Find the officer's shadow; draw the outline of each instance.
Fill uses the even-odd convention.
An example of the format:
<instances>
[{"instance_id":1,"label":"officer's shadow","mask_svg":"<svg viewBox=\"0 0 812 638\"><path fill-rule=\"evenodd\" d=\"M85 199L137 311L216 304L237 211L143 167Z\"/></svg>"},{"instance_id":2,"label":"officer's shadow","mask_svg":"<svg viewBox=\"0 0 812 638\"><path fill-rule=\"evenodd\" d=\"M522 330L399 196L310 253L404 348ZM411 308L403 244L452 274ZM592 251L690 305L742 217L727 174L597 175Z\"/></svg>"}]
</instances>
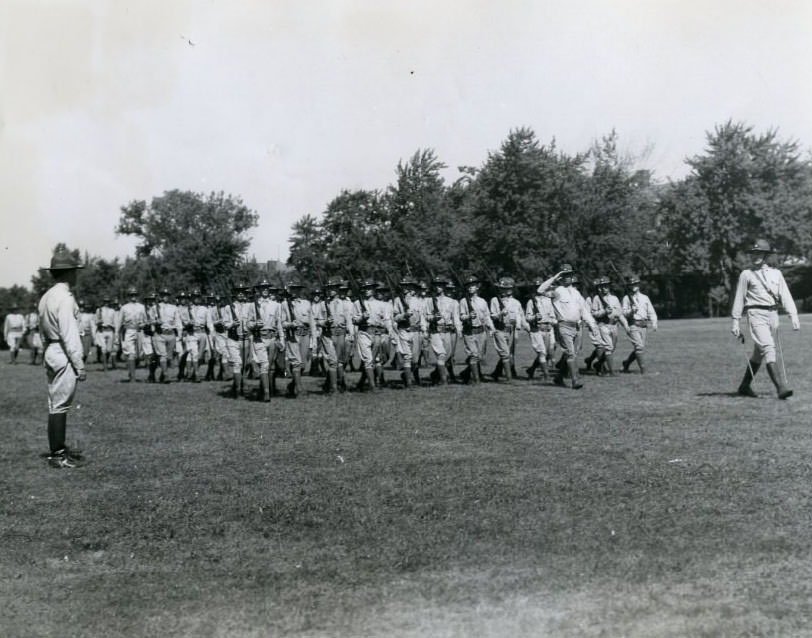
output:
<instances>
[{"instance_id":1,"label":"officer's shadow","mask_svg":"<svg viewBox=\"0 0 812 638\"><path fill-rule=\"evenodd\" d=\"M735 391L729 391L727 392L701 392L696 394L696 396L701 397L728 397L744 399L751 398L762 398L760 397L746 397L741 395Z\"/></svg>"}]
</instances>

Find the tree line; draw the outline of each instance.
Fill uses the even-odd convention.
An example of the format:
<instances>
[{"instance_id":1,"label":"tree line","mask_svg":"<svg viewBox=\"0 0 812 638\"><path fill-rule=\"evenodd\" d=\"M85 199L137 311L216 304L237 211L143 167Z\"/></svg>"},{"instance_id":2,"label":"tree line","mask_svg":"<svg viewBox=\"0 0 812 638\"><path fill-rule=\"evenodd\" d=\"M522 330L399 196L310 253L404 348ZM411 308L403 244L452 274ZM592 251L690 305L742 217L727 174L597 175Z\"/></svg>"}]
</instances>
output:
<instances>
[{"instance_id":1,"label":"tree line","mask_svg":"<svg viewBox=\"0 0 812 638\"><path fill-rule=\"evenodd\" d=\"M554 141L542 144L530 128L517 128L478 166L458 166L458 177L448 184L442 176L447 167L432 149L420 149L395 167L393 183L374 190L342 190L321 212L304 214L291 228L288 267L311 284L322 283L330 276L391 281L408 274L427 278L441 273L459 281L471 272L489 282L507 274L528 285L535 277L553 275L560 263L572 263L584 282L605 274L617 281L621 275L638 274L663 316L691 316L728 313L737 272L744 264L741 247L753 237L765 237L777 248L776 258L802 308L812 306L812 162L795 141L781 140L775 130L759 133L745 123L729 121L707 132L704 152L685 159L689 171L683 179L658 182L640 159L619 152L617 135L613 131L580 153L570 154L559 149ZM139 199L122 206L115 232L139 240L134 255L112 261L74 251L86 267L80 273L76 294L94 305L106 294L119 298L131 284L143 292L171 281L172 287L228 289L235 280L256 281L264 272L263 265L246 259L252 230L258 223L258 214L233 195L172 190L147 202ZM18 286L0 289L0 311L5 312L13 301L31 307L51 283L46 270L33 274L31 290Z\"/></svg>"}]
</instances>

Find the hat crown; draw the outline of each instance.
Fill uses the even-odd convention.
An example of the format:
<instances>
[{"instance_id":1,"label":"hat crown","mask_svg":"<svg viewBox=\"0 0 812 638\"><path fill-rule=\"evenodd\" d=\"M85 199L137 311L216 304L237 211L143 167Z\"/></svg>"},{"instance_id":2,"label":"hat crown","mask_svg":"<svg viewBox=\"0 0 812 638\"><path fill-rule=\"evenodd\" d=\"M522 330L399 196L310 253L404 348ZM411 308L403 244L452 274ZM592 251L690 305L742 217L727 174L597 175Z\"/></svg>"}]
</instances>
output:
<instances>
[{"instance_id":1,"label":"hat crown","mask_svg":"<svg viewBox=\"0 0 812 638\"><path fill-rule=\"evenodd\" d=\"M52 270L68 270L82 268L78 261L68 250L60 250L55 252L52 256L49 269Z\"/></svg>"},{"instance_id":2,"label":"hat crown","mask_svg":"<svg viewBox=\"0 0 812 638\"><path fill-rule=\"evenodd\" d=\"M509 277L501 277L498 281L498 287L503 288L511 288L515 286L515 282L513 278Z\"/></svg>"},{"instance_id":3,"label":"hat crown","mask_svg":"<svg viewBox=\"0 0 812 638\"><path fill-rule=\"evenodd\" d=\"M571 273L573 272L573 268L571 264L567 263L562 263L559 267L559 271L565 274L567 273Z\"/></svg>"},{"instance_id":4,"label":"hat crown","mask_svg":"<svg viewBox=\"0 0 812 638\"><path fill-rule=\"evenodd\" d=\"M756 239L751 245L748 250L748 252L763 252L768 253L773 252L771 246L767 240L763 239Z\"/></svg>"}]
</instances>

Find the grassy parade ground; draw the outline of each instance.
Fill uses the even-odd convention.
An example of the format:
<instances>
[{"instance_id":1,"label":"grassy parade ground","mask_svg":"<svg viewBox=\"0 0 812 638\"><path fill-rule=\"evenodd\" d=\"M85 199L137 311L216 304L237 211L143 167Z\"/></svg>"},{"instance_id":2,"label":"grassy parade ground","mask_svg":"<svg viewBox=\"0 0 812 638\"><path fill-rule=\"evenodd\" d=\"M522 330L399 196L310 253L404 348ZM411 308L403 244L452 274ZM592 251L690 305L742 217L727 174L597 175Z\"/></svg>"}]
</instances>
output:
<instances>
[{"instance_id":1,"label":"grassy parade ground","mask_svg":"<svg viewBox=\"0 0 812 638\"><path fill-rule=\"evenodd\" d=\"M58 470L47 466L45 373L40 366L0 364L0 395L3 450L0 531L0 636L41 637L489 636L812 636L812 317L801 317L801 333L792 333L784 316L780 336L793 398L780 402L763 370L755 380L756 400L734 396L752 344L741 345L730 335L728 319L664 321L650 337L649 375L586 376L579 392L535 380L321 396L316 378L305 377L306 394L297 400L276 397L271 403L226 398L227 383L125 384L125 370L103 373L92 363L68 421L68 443L83 449L89 463L80 469ZM532 359L524 333L516 356L520 376ZM629 353L628 338L620 336L620 355ZM484 371L494 368L492 343Z\"/></svg>"}]
</instances>

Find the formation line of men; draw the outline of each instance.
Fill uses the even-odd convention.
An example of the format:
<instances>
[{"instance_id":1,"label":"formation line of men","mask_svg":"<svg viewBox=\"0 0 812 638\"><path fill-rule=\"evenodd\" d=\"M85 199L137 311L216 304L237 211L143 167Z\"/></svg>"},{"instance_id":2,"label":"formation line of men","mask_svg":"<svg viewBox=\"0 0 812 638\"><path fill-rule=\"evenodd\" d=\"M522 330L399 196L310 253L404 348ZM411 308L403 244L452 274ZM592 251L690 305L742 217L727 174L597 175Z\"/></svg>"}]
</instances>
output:
<instances>
[{"instance_id":1,"label":"formation line of men","mask_svg":"<svg viewBox=\"0 0 812 638\"><path fill-rule=\"evenodd\" d=\"M473 274L464 279L464 295L457 299L451 279L439 275L426 285L409 276L402 278L393 292L384 282L363 279L353 295L348 280L333 276L308 299L301 282L294 278L283 289L264 279L253 286L238 282L229 301L199 290L172 295L168 289L147 293L142 300L134 287L127 290L127 301L118 308L108 295L93 313L80 299L78 321L84 360L88 359L95 345L103 369L115 368L118 355L126 362L128 382L136 380L137 361L144 359L149 369L147 382L170 383L169 367L177 361L177 380L199 381L230 379L232 397L246 395L246 378L258 378L260 399L267 402L278 393L279 378L287 379L286 395L298 398L302 391L302 376L309 363L311 374L324 374L324 393L347 391L346 371L358 359L361 377L354 389L373 392L386 385L385 368L399 369L401 384L407 388L421 384L421 368L431 360L430 382L442 386L454 380L477 385L484 376L480 365L490 342L499 358L491 378L508 381L518 377L515 365L516 339L523 330L528 333L534 356L526 370L527 379L538 377L577 389L583 386L576 359L588 336L592 351L584 364L599 375L614 376L618 370L615 359L619 327L629 336L633 347L621 367L626 372L634 362L645 373L646 332L657 327L657 314L634 276L624 283L628 293L621 300L612 293L608 277L593 280L594 295L584 298L575 286L577 276L567 263L554 278L535 281L536 293L523 304L513 295L517 285L510 276L497 281L498 293L488 301L479 295L481 281ZM453 357L461 342L466 364L458 378Z\"/></svg>"}]
</instances>

